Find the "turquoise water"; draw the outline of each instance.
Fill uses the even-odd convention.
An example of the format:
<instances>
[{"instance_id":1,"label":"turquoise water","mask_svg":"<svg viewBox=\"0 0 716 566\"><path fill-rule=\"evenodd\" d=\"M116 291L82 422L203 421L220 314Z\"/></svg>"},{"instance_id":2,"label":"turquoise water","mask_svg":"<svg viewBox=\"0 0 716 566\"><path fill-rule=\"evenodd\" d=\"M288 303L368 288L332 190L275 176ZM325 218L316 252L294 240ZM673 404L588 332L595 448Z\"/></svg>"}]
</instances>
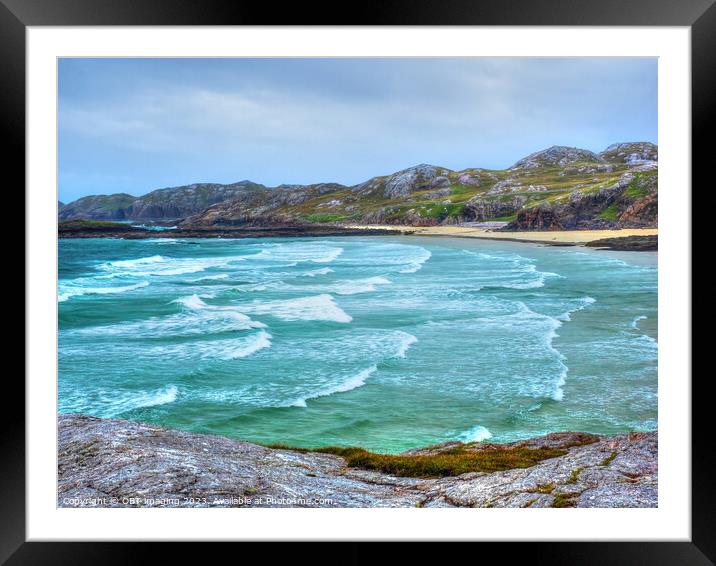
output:
<instances>
[{"instance_id":1,"label":"turquoise water","mask_svg":"<svg viewBox=\"0 0 716 566\"><path fill-rule=\"evenodd\" d=\"M59 244L59 411L152 422L186 430L224 434L261 442L311 446L331 444L358 445L381 451L397 451L452 439L507 441L559 430L578 430L604 433L657 428L657 254L612 252L477 240L406 237L337 237L309 239L145 239L62 239Z\"/></svg>"}]
</instances>

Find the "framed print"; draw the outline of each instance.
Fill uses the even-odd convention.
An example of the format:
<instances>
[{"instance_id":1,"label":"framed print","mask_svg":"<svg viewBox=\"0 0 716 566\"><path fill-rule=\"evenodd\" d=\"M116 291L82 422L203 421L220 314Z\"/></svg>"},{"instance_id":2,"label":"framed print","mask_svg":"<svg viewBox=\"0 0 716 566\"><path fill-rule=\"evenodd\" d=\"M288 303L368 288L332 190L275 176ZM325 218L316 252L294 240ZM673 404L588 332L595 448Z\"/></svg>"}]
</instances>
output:
<instances>
[{"instance_id":1,"label":"framed print","mask_svg":"<svg viewBox=\"0 0 716 566\"><path fill-rule=\"evenodd\" d=\"M714 557L704 384L691 376L691 184L704 182L706 135L712 123L715 9L710 2L574 4L566 8L548 0L510 7L457 1L438 8L423 2L358 9L350 22L310 7L274 14L255 5L164 3L19 2L2 0L3 120L11 142L7 162L26 191L26 374L24 410L6 413L2 558L10 564L94 562L109 555L125 562L134 541L495 541L533 561L537 541L543 561L710 564Z\"/></svg>"}]
</instances>

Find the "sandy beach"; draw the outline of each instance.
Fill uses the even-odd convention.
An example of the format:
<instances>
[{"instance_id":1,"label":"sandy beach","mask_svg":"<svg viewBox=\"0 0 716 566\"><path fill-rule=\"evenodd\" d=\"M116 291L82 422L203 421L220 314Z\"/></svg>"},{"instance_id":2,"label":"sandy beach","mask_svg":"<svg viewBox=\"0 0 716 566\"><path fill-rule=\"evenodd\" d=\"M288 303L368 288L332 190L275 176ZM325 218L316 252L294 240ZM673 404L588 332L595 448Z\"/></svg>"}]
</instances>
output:
<instances>
[{"instance_id":1,"label":"sandy beach","mask_svg":"<svg viewBox=\"0 0 716 566\"><path fill-rule=\"evenodd\" d=\"M502 232L479 227L465 226L431 226L425 227L384 225L351 225L350 228L367 229L400 229L415 235L475 238L532 242L550 244L569 244L576 245L602 239L632 236L643 236L658 235L658 229L635 229L601 230L547 231Z\"/></svg>"}]
</instances>

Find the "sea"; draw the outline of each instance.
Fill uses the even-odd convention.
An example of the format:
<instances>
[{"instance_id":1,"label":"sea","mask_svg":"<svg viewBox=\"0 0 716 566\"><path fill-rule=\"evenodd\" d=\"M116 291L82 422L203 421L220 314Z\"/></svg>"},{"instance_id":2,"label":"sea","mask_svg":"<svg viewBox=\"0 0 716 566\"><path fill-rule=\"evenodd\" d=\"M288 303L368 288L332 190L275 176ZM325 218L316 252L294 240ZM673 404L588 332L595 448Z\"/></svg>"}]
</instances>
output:
<instances>
[{"instance_id":1,"label":"sea","mask_svg":"<svg viewBox=\"0 0 716 566\"><path fill-rule=\"evenodd\" d=\"M508 442L556 431L583 431L604 434L657 429L657 416L657 254L472 239L405 236L368 236L364 237L213 239L60 239L58 254L58 411L146 422L183 430L229 436L261 443L310 447L341 445L392 453L451 440Z\"/></svg>"}]
</instances>

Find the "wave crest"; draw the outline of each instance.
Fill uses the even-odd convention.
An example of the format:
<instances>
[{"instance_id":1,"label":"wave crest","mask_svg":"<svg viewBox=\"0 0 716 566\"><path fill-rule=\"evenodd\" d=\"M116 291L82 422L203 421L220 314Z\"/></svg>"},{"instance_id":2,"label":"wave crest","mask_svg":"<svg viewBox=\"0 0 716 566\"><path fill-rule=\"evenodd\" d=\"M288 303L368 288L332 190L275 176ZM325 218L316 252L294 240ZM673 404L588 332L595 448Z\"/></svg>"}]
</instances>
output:
<instances>
[{"instance_id":1,"label":"wave crest","mask_svg":"<svg viewBox=\"0 0 716 566\"><path fill-rule=\"evenodd\" d=\"M315 393L299 399L290 404L291 406L300 407L306 407L308 400L329 396L338 393L347 392L365 385L367 378L377 370L377 366L374 365L352 376L340 383L333 386L330 386Z\"/></svg>"}]
</instances>

